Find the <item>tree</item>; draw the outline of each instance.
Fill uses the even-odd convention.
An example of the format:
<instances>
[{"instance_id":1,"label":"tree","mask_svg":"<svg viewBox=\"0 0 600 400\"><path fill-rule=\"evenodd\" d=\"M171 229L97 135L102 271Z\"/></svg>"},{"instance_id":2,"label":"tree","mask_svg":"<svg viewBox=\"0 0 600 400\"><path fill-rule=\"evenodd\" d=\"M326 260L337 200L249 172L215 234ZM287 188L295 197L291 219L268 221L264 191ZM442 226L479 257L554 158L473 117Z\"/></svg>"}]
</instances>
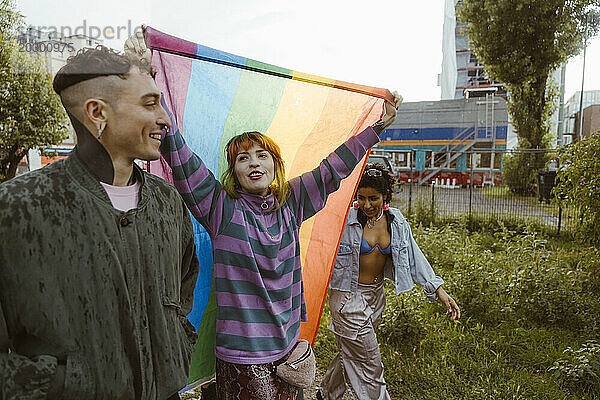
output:
<instances>
[{"instance_id":1,"label":"tree","mask_svg":"<svg viewBox=\"0 0 600 400\"><path fill-rule=\"evenodd\" d=\"M600 242L600 133L596 133L589 138L568 146L561 158L561 165L556 178L557 183L553 193L560 198L564 197L567 204L578 208L580 215L578 233L581 238L588 242Z\"/></svg>"},{"instance_id":2,"label":"tree","mask_svg":"<svg viewBox=\"0 0 600 400\"><path fill-rule=\"evenodd\" d=\"M0 183L15 176L18 165L29 149L59 144L68 136L68 121L58 96L53 92L51 76L47 73L43 59L21 50L13 38L21 18L13 9L11 0L0 0L0 143Z\"/></svg>"},{"instance_id":3,"label":"tree","mask_svg":"<svg viewBox=\"0 0 600 400\"><path fill-rule=\"evenodd\" d=\"M583 46L583 38L593 36L599 29L596 19L590 23L586 16L599 11L600 0L463 0L457 10L459 19L466 24L465 29L473 50L492 78L505 84L508 94L508 107L519 141L519 149L546 149L548 144L549 122L555 96L554 91L548 89L548 79L551 73L570 57L579 53ZM532 191L537 170L542 168L547 158L543 152L531 154L518 152L513 164L518 166L528 164L529 172L521 175L528 177L529 181L519 189L513 190L525 195Z\"/></svg>"}]
</instances>

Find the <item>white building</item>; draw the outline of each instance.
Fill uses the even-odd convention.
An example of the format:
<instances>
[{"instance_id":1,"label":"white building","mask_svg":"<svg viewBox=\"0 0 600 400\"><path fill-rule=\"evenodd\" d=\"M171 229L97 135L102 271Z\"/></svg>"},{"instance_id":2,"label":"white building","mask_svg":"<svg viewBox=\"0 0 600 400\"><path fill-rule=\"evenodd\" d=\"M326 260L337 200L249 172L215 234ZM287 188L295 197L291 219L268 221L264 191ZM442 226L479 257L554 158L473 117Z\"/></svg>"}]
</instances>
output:
<instances>
[{"instance_id":1,"label":"white building","mask_svg":"<svg viewBox=\"0 0 600 400\"><path fill-rule=\"evenodd\" d=\"M502 84L490 79L483 65L479 63L476 56L469 47L467 35L464 30L465 25L457 22L456 9L460 4L460 0L445 0L442 53L443 51L442 72L440 76L441 100L457 99L468 97L472 97L478 93L493 93L504 96L505 92Z\"/></svg>"},{"instance_id":2,"label":"white building","mask_svg":"<svg viewBox=\"0 0 600 400\"><path fill-rule=\"evenodd\" d=\"M574 125L578 122L578 114L580 110L580 101L582 100L581 108L585 110L587 107L600 104L600 90L583 91L583 99L581 99L581 91L576 91L564 105L564 117L562 121L563 143L561 144L568 144L572 142L574 133L578 131L578 127Z\"/></svg>"}]
</instances>

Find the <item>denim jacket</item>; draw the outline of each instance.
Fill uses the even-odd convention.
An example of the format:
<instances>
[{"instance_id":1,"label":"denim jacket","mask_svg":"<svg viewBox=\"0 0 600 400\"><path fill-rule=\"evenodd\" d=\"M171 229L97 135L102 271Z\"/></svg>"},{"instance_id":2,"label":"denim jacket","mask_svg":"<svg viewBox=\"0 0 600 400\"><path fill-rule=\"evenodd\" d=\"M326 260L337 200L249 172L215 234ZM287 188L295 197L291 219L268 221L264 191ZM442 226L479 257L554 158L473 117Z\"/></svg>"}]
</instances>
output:
<instances>
[{"instance_id":1,"label":"denim jacket","mask_svg":"<svg viewBox=\"0 0 600 400\"><path fill-rule=\"evenodd\" d=\"M392 217L391 226L391 255L388 259L384 268L384 277L395 282L396 294L414 289L416 283L422 286L424 293L431 302L437 300L436 290L444 283L443 279L435 274L431 266L413 238L409 224L398 209L389 207L389 211ZM351 207L335 262L329 288L344 291L355 291L358 284L360 247L363 229L357 218L358 210Z\"/></svg>"}]
</instances>

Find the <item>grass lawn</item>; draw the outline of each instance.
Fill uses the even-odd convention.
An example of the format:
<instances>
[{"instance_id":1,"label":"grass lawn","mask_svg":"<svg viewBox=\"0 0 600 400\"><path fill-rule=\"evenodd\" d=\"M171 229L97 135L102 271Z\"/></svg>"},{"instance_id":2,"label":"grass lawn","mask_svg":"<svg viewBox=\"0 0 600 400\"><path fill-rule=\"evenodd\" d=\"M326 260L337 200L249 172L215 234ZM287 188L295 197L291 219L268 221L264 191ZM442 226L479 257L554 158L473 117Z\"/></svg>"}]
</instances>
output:
<instances>
[{"instance_id":1,"label":"grass lawn","mask_svg":"<svg viewBox=\"0 0 600 400\"><path fill-rule=\"evenodd\" d=\"M395 297L391 283L386 282L387 304L378 331L378 335L385 366L385 376L391 398L405 400L450 399L600 399L600 287L600 252L598 248L578 245L568 238L557 238L527 229L512 229L500 223L474 231L459 223L436 227L424 227L413 224L413 234L438 275L444 278L446 291L455 298L461 308L463 316L459 322L451 322L439 302L429 303L419 289ZM329 309L325 308L315 346L319 369L323 372L337 351L333 334L326 329L330 321Z\"/></svg>"}]
</instances>

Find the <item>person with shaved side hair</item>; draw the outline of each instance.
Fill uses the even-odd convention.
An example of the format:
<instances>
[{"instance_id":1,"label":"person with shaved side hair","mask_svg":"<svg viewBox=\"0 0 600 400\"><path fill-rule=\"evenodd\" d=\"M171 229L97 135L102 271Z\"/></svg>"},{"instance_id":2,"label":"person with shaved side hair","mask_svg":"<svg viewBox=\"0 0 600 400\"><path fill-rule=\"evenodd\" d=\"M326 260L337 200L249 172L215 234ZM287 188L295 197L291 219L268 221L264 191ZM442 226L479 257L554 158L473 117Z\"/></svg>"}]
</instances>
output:
<instances>
[{"instance_id":1,"label":"person with shaved side hair","mask_svg":"<svg viewBox=\"0 0 600 400\"><path fill-rule=\"evenodd\" d=\"M185 316L191 311L198 268L190 216L181 197L173 186L139 168L133 160L158 160L162 133L170 127L169 117L161 105L161 95L154 82L150 65L103 48L85 50L69 60L54 78L54 90L59 94L77 135L77 145L68 158L0 184L0 381L0 399L179 399L178 393L186 384L197 332Z\"/></svg>"}]
</instances>

